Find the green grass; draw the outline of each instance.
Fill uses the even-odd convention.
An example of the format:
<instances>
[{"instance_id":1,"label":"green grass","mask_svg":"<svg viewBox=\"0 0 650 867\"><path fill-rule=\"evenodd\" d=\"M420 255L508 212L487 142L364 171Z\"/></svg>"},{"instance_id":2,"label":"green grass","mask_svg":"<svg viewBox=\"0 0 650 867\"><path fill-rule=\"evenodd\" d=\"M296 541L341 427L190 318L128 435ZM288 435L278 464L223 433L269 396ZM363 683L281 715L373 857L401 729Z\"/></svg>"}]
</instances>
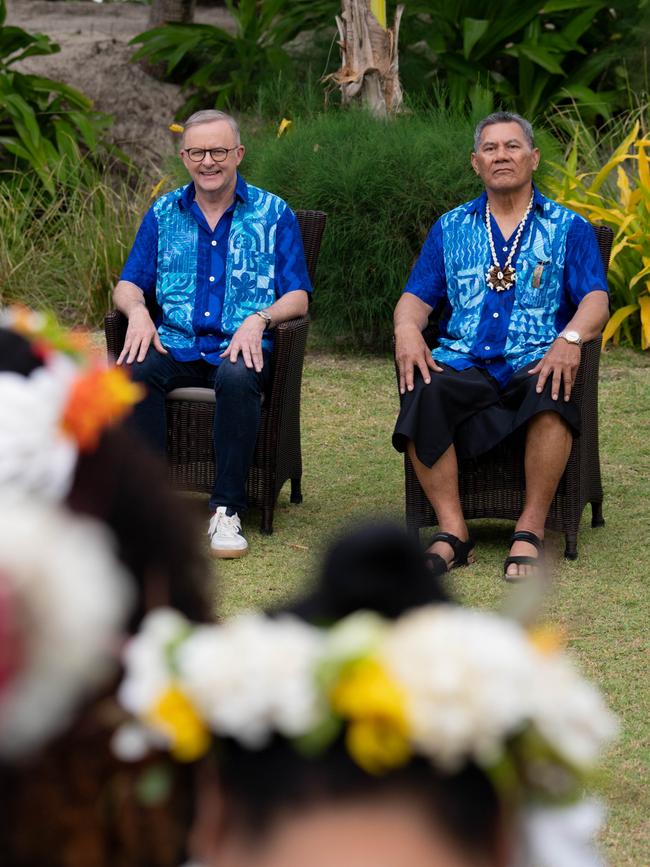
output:
<instances>
[{"instance_id":1,"label":"green grass","mask_svg":"<svg viewBox=\"0 0 650 867\"><path fill-rule=\"evenodd\" d=\"M601 787L611 813L603 844L614 867L646 867L650 862L650 795L646 782L650 775L647 623L650 598L647 580L650 574L647 535L650 519L648 484L650 477L650 356L619 349L609 351L603 358L600 389L601 455L605 492L605 528L591 529L587 509L579 539L579 559L573 563L562 559L563 537L549 533L549 545L554 561L554 584L545 604L547 619L563 625L585 671L600 684L622 721L622 738L608 755ZM224 563L219 570L219 614L229 614L242 608L279 603L303 586L330 535L356 517L375 514L403 520L403 474L401 457L391 449L390 438L398 403L391 360L384 357L335 357L312 349L307 356L303 389L303 504L290 505L288 488L281 493L275 516L275 533L269 538L258 533L259 514L253 511L246 525L252 553L243 560ZM511 523L480 521L471 524L478 541L476 565L453 573L452 590L463 602L498 609L512 591L499 579Z\"/></svg>"}]
</instances>

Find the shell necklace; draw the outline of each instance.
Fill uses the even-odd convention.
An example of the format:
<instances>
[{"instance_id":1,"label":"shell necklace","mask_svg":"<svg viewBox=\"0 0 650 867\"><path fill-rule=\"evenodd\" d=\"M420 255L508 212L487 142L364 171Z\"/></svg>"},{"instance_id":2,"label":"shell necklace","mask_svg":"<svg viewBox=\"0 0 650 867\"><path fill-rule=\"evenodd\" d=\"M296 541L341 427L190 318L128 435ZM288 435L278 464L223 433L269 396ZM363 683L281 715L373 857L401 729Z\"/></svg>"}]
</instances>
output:
<instances>
[{"instance_id":1,"label":"shell necklace","mask_svg":"<svg viewBox=\"0 0 650 867\"><path fill-rule=\"evenodd\" d=\"M534 190L525 212L517 228L513 242L503 268L499 265L491 229L489 201L486 205L486 225L493 264L489 268L486 274L486 282L491 289L500 292L510 289L516 281L516 274L511 262L520 240L523 229L533 204Z\"/></svg>"}]
</instances>

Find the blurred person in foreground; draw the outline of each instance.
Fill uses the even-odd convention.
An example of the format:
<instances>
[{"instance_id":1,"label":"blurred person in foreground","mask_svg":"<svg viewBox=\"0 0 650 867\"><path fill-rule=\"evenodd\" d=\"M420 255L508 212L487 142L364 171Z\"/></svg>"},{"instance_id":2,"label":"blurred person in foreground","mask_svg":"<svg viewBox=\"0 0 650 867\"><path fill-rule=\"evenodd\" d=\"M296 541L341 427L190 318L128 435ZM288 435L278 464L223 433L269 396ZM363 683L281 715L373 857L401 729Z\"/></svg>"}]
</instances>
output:
<instances>
[{"instance_id":1,"label":"blurred person in foreground","mask_svg":"<svg viewBox=\"0 0 650 867\"><path fill-rule=\"evenodd\" d=\"M329 549L316 590L280 611L240 616L215 626L194 626L171 608L151 613L124 652L126 676L118 693L123 706L140 720L142 742L164 743L179 760L203 759L203 779L192 843L194 858L205 867L543 867L597 867L602 864L592 842L600 823L600 807L584 798L583 781L616 727L595 688L582 680L550 631L529 634L515 623L494 614L459 608L450 602L415 544L397 529L384 525L359 528Z\"/></svg>"},{"instance_id":2,"label":"blurred person in foreground","mask_svg":"<svg viewBox=\"0 0 650 867\"><path fill-rule=\"evenodd\" d=\"M0 652L0 862L6 867L175 867L183 860L193 798L193 772L169 765L167 798L162 804L145 791L163 765L147 762L125 769L114 756L109 743L123 714L113 698L121 645L151 606L170 603L197 621L209 619L204 585L208 577L192 519L167 488L164 469L119 423L141 394L124 373L100 364L79 336L66 333L50 316L14 309L0 312Z\"/></svg>"},{"instance_id":3,"label":"blurred person in foreground","mask_svg":"<svg viewBox=\"0 0 650 867\"><path fill-rule=\"evenodd\" d=\"M393 437L394 448L408 453L417 477L438 518L440 531L432 537L428 548L430 566L439 573L473 562L475 545L462 513L458 483L458 458L473 458L490 450L518 430L525 432L525 503L515 527L503 571L504 580L517 581L542 570L545 520L569 457L574 436L580 436L580 412L571 395L581 357L581 344L598 336L608 317L608 286L593 229L585 218L543 196L532 182L541 157L529 122L515 113L497 112L481 120L476 127L471 165L486 187L481 196L442 215L429 233L394 313L395 350L403 398ZM434 308L440 311L438 345L430 351L422 333Z\"/></svg>"},{"instance_id":4,"label":"blurred person in foreground","mask_svg":"<svg viewBox=\"0 0 650 867\"><path fill-rule=\"evenodd\" d=\"M147 396L135 408L134 423L151 445L164 454L166 446L165 399L167 392L179 387L196 386L214 388L216 403L213 438L216 463L214 487L209 501L212 514L208 530L212 555L219 558L239 558L249 549L240 522L247 508L246 484L261 418L261 401L268 379L274 326L306 314L311 290L298 221L286 203L276 195L247 184L237 170L245 153L236 119L220 111L209 110L195 113L184 124L180 155L191 182L160 197L145 215L113 296L116 307L129 318L123 352L116 362L129 365L134 379L147 385Z\"/></svg>"}]
</instances>

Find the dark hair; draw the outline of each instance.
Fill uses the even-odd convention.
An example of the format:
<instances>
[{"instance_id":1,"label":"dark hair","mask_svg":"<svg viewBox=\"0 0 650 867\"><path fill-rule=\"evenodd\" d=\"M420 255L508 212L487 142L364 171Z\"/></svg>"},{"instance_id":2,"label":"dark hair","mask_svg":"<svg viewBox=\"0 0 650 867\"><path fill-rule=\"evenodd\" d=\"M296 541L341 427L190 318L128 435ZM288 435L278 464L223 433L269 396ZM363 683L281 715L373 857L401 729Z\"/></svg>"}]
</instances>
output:
<instances>
[{"instance_id":1,"label":"dark hair","mask_svg":"<svg viewBox=\"0 0 650 867\"><path fill-rule=\"evenodd\" d=\"M460 849L472 853L496 852L501 813L497 794L484 772L471 763L455 774L438 771L424 758L414 757L406 766L381 776L370 776L350 759L342 737L319 757L307 758L299 754L287 741L279 737L259 752L246 749L230 738L222 740L216 745L219 781L233 817L250 836L262 836L280 814L307 809L325 801L381 799L401 794L410 798L422 809L426 817L434 820ZM313 622L326 623L358 610L370 609L393 619L413 607L449 601L448 593L428 568L417 543L393 525L382 523L360 527L334 543L326 554L316 586L311 592L281 609Z\"/></svg>"},{"instance_id":2,"label":"dark hair","mask_svg":"<svg viewBox=\"0 0 650 867\"><path fill-rule=\"evenodd\" d=\"M79 712L71 728L18 766L0 766L0 791L12 793L0 812L0 849L3 867L78 867L174 867L183 862L194 797L193 768L157 758L131 766L123 765L111 754L110 741L117 718L110 688ZM105 430L95 451L80 454L66 505L74 512L93 517L106 525L115 535L118 555L130 571L136 587L136 607L129 626L134 631L146 610L160 604L172 605L194 621L211 619L206 585L211 576L200 543L195 517L168 487L164 463L125 428L117 427ZM32 344L11 330L0 328L0 371L12 371L26 376L43 364ZM139 800L138 787L148 765L167 778L169 791L163 803L145 808Z\"/></svg>"}]
</instances>

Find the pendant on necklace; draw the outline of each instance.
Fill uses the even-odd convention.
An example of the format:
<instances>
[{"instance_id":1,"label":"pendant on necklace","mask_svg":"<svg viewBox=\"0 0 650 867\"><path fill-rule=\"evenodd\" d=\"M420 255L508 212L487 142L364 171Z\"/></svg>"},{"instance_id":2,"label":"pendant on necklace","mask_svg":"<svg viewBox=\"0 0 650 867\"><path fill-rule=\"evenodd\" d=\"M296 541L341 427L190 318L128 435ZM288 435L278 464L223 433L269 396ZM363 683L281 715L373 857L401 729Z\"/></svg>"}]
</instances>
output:
<instances>
[{"instance_id":1,"label":"pendant on necklace","mask_svg":"<svg viewBox=\"0 0 650 867\"><path fill-rule=\"evenodd\" d=\"M492 265L488 270L486 274L486 282L490 288L498 292L504 291L510 289L514 284L516 280L515 270L511 265L507 265L502 268L497 265Z\"/></svg>"}]
</instances>

